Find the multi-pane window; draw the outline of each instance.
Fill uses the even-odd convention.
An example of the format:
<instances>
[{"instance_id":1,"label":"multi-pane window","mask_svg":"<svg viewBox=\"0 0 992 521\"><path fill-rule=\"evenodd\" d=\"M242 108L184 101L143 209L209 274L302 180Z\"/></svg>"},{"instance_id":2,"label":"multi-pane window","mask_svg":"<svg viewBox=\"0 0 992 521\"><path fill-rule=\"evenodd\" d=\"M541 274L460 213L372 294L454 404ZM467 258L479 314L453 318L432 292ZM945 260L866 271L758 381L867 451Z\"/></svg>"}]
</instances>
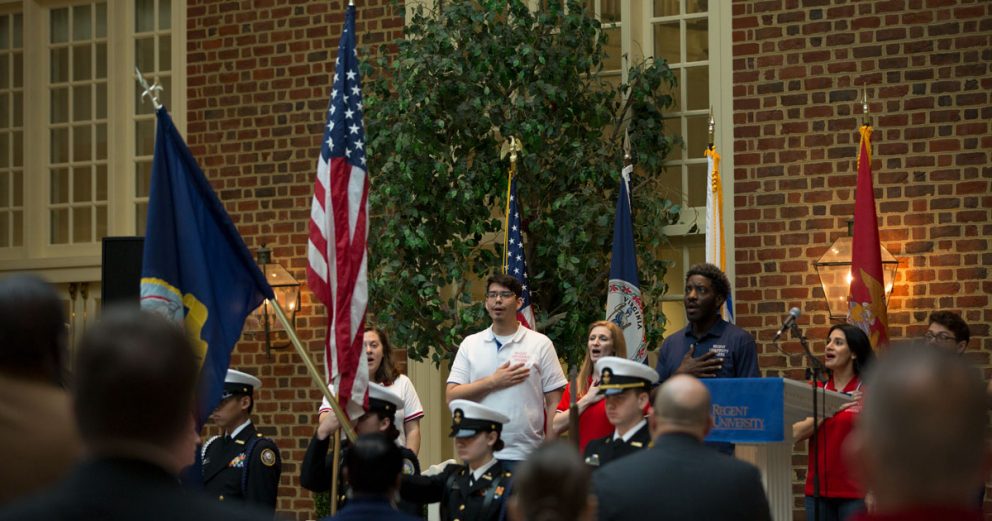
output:
<instances>
[{"instance_id":1,"label":"multi-pane window","mask_svg":"<svg viewBox=\"0 0 992 521\"><path fill-rule=\"evenodd\" d=\"M628 51L624 44L623 0L586 0L586 6L587 12L595 13L596 18L600 21L602 30L606 37L604 48L606 55L600 77L613 85L619 85L625 76L626 68L628 64L624 62L624 56Z\"/></svg>"},{"instance_id":2,"label":"multi-pane window","mask_svg":"<svg viewBox=\"0 0 992 521\"><path fill-rule=\"evenodd\" d=\"M141 89L134 79L136 65L150 82L159 82L165 90L160 94L181 130L185 119L184 80L172 73L186 62L182 50L183 33L173 34L173 27L184 27L185 0L54 0L43 2L28 1L0 3L0 271L53 269L68 282L97 282L101 239L110 235L143 235L155 134L155 117L151 102L141 100ZM24 60L32 60L33 66L24 67Z\"/></svg>"},{"instance_id":3,"label":"multi-pane window","mask_svg":"<svg viewBox=\"0 0 992 521\"><path fill-rule=\"evenodd\" d=\"M708 144L708 123L711 104L709 80L710 74L709 21L706 0L654 0L650 22L654 54L666 59L678 79L678 85L672 94L678 104L666 114L671 118L665 127L683 137L684 146L674 148L670 155L664 183L673 190L673 200L681 202L686 211L682 221L696 224L699 232L705 230L704 210L694 211L705 207L708 174L704 152Z\"/></svg>"},{"instance_id":4,"label":"multi-pane window","mask_svg":"<svg viewBox=\"0 0 992 521\"><path fill-rule=\"evenodd\" d=\"M49 86L48 157L50 223L48 239L52 245L87 243L98 241L107 234L108 215L107 52L107 7L105 1L52 9L49 16L50 24L48 52L50 65Z\"/></svg>"},{"instance_id":5,"label":"multi-pane window","mask_svg":"<svg viewBox=\"0 0 992 521\"><path fill-rule=\"evenodd\" d=\"M666 60L678 79L678 85L670 92L676 104L666 112L665 133L682 137L684 145L674 147L669 156L663 176L663 192L658 195L672 200L683 207L678 224L663 229L672 244L661 255L672 264L665 278L670 290L663 300L663 311L669 321L668 334L686 325L682 299L685 272L691 265L705 261L705 208L709 174L704 153L709 143L708 129L711 107L718 126L716 144L723 152L725 217L732 213L732 190L729 173L732 161L729 129L731 124L730 104L719 89L711 89L711 83L729 83L729 75L721 69L729 69L729 44L717 31L725 31L729 37L730 2L710 2L706 0L586 0L586 8L598 17L606 37L606 58L601 75L614 85L626 77L626 70L630 63L649 57ZM733 266L728 266L728 274L732 276ZM722 135L726 138L722 144L718 138Z\"/></svg>"},{"instance_id":6,"label":"multi-pane window","mask_svg":"<svg viewBox=\"0 0 992 521\"><path fill-rule=\"evenodd\" d=\"M172 80L171 37L171 0L136 0L134 27L134 42L135 62L149 82L156 81L163 87L159 100L167 107L171 107ZM135 210L135 228L138 234L144 234L154 146L155 124L154 114L147 99L142 100L143 89L134 83L134 170L135 178L133 195Z\"/></svg>"},{"instance_id":7,"label":"multi-pane window","mask_svg":"<svg viewBox=\"0 0 992 521\"><path fill-rule=\"evenodd\" d=\"M24 198L24 168L23 145L24 138L23 107L24 92L23 75L23 46L22 39L23 17L20 13L0 14L0 248L17 248L23 246Z\"/></svg>"},{"instance_id":8,"label":"multi-pane window","mask_svg":"<svg viewBox=\"0 0 992 521\"><path fill-rule=\"evenodd\" d=\"M731 125L731 113L722 109L717 96L719 89L711 89L712 78L721 76L719 68L730 65L721 61L711 26L718 16L718 4L700 0L653 0L644 21L654 55L666 59L678 79L678 85L672 93L677 105L667 112L666 130L681 136L685 145L672 149L663 177L668 192L664 195L683 206L678 225L665 227L671 243L662 256L673 263L664 278L670 289L663 299L663 312L668 320L667 335L686 325L682 301L686 271L693 265L705 261L705 210L709 176L704 152L709 144L708 126L711 112L719 125ZM725 190L730 186L726 160L722 167ZM725 194L725 215L732 213L731 198ZM715 145L729 155L730 143L720 143L718 138ZM727 268L732 273L732 265Z\"/></svg>"}]
</instances>

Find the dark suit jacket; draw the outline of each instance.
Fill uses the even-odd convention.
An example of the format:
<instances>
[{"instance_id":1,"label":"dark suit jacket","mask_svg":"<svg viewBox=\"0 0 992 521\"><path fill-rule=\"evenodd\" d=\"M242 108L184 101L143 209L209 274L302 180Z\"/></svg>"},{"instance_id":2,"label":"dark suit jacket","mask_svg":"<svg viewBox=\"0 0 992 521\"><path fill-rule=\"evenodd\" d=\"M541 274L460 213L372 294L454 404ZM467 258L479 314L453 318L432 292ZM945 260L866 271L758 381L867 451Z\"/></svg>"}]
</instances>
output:
<instances>
[{"instance_id":1,"label":"dark suit jacket","mask_svg":"<svg viewBox=\"0 0 992 521\"><path fill-rule=\"evenodd\" d=\"M85 462L76 467L66 479L47 492L0 511L0 521L136 521L235 521L271 521L271 515L249 510L243 505L219 502L201 493L183 489L176 478L161 468L144 461L121 458L104 458Z\"/></svg>"},{"instance_id":2,"label":"dark suit jacket","mask_svg":"<svg viewBox=\"0 0 992 521\"><path fill-rule=\"evenodd\" d=\"M594 473L593 480L599 506L599 521L640 519L649 513L651 518L659 520L756 521L769 521L771 517L768 503L758 470L752 465L720 453L688 435L680 434L666 434L655 440L654 446L635 455L616 461Z\"/></svg>"},{"instance_id":3,"label":"dark suit jacket","mask_svg":"<svg viewBox=\"0 0 992 521\"><path fill-rule=\"evenodd\" d=\"M628 441L618 440L614 441L612 433L608 436L590 441L586 446L584 453L585 462L595 470L601 468L607 464L647 448L651 445L651 438L648 424L646 423L635 432Z\"/></svg>"},{"instance_id":4,"label":"dark suit jacket","mask_svg":"<svg viewBox=\"0 0 992 521\"><path fill-rule=\"evenodd\" d=\"M276 507L281 472L281 458L278 448L272 440L257 432L254 424L249 424L228 442L222 437L215 437L209 441L204 452L203 467L203 481L205 490L211 495L225 501L232 500L241 500L266 508L273 513Z\"/></svg>"}]
</instances>

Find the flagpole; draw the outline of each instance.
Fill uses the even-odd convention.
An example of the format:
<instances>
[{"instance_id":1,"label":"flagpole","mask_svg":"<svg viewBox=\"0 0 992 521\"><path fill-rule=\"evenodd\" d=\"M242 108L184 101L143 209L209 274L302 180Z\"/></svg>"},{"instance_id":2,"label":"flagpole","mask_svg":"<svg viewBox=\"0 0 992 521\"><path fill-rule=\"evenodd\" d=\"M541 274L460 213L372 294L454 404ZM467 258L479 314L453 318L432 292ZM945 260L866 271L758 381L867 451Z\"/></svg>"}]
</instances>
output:
<instances>
[{"instance_id":1,"label":"flagpole","mask_svg":"<svg viewBox=\"0 0 992 521\"><path fill-rule=\"evenodd\" d=\"M339 489L340 473L341 441L341 431L337 430L334 434L333 441L332 477L330 492L330 513L332 517L337 513Z\"/></svg>"},{"instance_id":2,"label":"flagpole","mask_svg":"<svg viewBox=\"0 0 992 521\"><path fill-rule=\"evenodd\" d=\"M516 163L518 156L518 152L522 150L519 140L513 136L509 137L510 166L508 176L506 203L504 221L504 230L503 253L502 270L505 274L508 270L509 256L508 258L509 246L508 242L509 238L509 228L511 200L510 201L513 178L516 173Z\"/></svg>"},{"instance_id":3,"label":"flagpole","mask_svg":"<svg viewBox=\"0 0 992 521\"><path fill-rule=\"evenodd\" d=\"M267 300L272 306L278 319L287 333L288 337L303 361L313 382L321 391L330 404L348 440L354 443L357 438L350 421L340 405L336 396L330 390L321 377L316 367L303 346L296 333L278 302L274 299Z\"/></svg>"}]
</instances>

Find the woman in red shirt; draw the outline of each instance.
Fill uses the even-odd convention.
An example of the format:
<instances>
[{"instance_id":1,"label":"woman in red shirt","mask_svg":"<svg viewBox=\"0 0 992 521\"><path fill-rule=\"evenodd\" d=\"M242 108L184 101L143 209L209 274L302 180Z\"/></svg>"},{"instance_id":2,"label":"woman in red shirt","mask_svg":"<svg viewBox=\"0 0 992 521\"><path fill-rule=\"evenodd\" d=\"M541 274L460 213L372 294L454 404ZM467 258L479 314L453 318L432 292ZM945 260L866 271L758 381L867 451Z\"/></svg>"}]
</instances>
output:
<instances>
[{"instance_id":1,"label":"woman in red shirt","mask_svg":"<svg viewBox=\"0 0 992 521\"><path fill-rule=\"evenodd\" d=\"M815 438L810 442L805 493L805 506L808 520L831 521L842 521L854 513L864 510L864 491L849 472L842 453L842 447L853 428L855 419L861 407L861 376L866 367L873 361L874 355L869 339L861 329L849 324L837 324L830 329L824 357L824 364L829 371L830 377L824 386L827 390L843 392L855 397L854 401L844 405L841 410L830 418L821 419ZM793 436L796 442L811 438L813 434L813 418L807 418L793 425ZM817 505L815 498L814 479L819 475L819 517L814 517Z\"/></svg>"},{"instance_id":2,"label":"woman in red shirt","mask_svg":"<svg viewBox=\"0 0 992 521\"><path fill-rule=\"evenodd\" d=\"M614 428L608 420L602 395L598 394L598 381L593 381L593 368L597 360L605 356L627 357L626 345L622 330L615 323L608 321L598 321L591 324L587 341L587 352L576 379L577 391L577 403L579 414L579 452L581 453L589 441L607 436L614 432ZM553 420L553 428L556 433L560 434L568 429L571 388L569 384L565 389Z\"/></svg>"}]
</instances>

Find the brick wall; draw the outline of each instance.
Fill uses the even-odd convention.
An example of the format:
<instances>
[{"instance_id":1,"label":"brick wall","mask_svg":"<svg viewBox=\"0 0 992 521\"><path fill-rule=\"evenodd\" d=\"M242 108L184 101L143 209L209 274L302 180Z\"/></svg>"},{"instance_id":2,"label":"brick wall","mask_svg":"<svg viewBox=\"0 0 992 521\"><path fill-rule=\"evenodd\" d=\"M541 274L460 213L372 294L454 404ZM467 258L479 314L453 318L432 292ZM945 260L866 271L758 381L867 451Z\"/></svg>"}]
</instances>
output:
<instances>
[{"instance_id":1,"label":"brick wall","mask_svg":"<svg viewBox=\"0 0 992 521\"><path fill-rule=\"evenodd\" d=\"M272 248L274 261L283 264L299 281L305 281L307 227L318 144L321 138L333 69L347 1L343 0L278 1L274 0L188 0L188 94L188 143L250 248L254 249L265 243ZM263 432L274 437L282 452L283 468L278 509L287 519L313 519L311 494L299 487L299 465L314 427L315 404L321 399L291 347L267 356L259 336L246 335L235 351L231 364L261 377L264 388L258 395L255 416ZM391 0L361 0L357 16L358 50L366 60L379 44L400 36L404 20L388 7ZM298 332L316 363L322 364L323 319L310 301L310 293L304 290L302 307L298 316Z\"/></svg>"},{"instance_id":2,"label":"brick wall","mask_svg":"<svg viewBox=\"0 0 992 521\"><path fill-rule=\"evenodd\" d=\"M822 339L829 324L813 263L844 230L853 208L860 88L867 85L875 124L873 165L883 244L902 261L889 313L893 338L919 335L932 308L960 310L974 328L970 357L989 368L992 281L985 266L992 264L988 237L992 231L992 171L989 167L992 72L992 4L981 1L851 1L739 0L733 4L733 67L737 293L739 323L758 337L764 374L802 377L799 367L767 342L789 307L802 307L808 336ZM305 277L305 247L313 169L346 1L188 1L188 142L251 249L268 243L275 258L301 282ZM293 351L281 349L268 358L259 339L246 334L231 363L263 378L256 414L263 431L275 437L284 458L279 510L291 519L312 517L311 495L298 486L299 463L313 429L313 409L319 397ZM399 36L404 21L385 7L390 0L361 0L358 18L359 45L367 48ZM305 290L297 329L319 365L324 325ZM800 493L806 455L797 452L796 492ZM787 342L785 352L796 353L798 346Z\"/></svg>"},{"instance_id":3,"label":"brick wall","mask_svg":"<svg viewBox=\"0 0 992 521\"><path fill-rule=\"evenodd\" d=\"M958 310L973 327L969 356L988 371L992 349L989 266L992 262L992 169L989 165L992 142L990 91L992 87L992 1L908 0L853 2L845 0L747 0L733 4L733 65L737 322L757 336L763 374L802 377L799 360L780 353L768 342L790 306L800 306L806 333L820 351L830 323L813 264L835 238L846 233L846 221L853 216L861 87L867 87L874 124L874 183L882 243L901 263L889 309L891 338L917 337L925 330L927 314L934 309ZM796 454L795 489L800 510L806 458L804 451ZM800 346L793 342L782 345L786 353L797 353Z\"/></svg>"}]
</instances>

